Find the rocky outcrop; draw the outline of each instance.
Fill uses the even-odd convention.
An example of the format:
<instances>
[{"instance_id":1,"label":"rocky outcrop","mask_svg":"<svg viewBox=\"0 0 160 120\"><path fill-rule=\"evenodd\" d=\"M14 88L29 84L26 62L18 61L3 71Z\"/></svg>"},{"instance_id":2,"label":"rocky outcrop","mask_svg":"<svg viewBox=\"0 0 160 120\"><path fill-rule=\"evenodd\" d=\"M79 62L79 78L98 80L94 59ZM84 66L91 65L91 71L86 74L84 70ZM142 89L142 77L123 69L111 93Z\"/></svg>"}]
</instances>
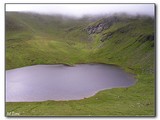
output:
<instances>
[{"instance_id":1,"label":"rocky outcrop","mask_svg":"<svg viewBox=\"0 0 160 120\"><path fill-rule=\"evenodd\" d=\"M103 34L102 38L100 40L101 42L105 42L104 41L109 39L112 38L113 32L110 32L106 34Z\"/></svg>"},{"instance_id":2,"label":"rocky outcrop","mask_svg":"<svg viewBox=\"0 0 160 120\"><path fill-rule=\"evenodd\" d=\"M96 26L88 26L86 29L89 35L90 34L99 33L103 30L104 26L104 25L100 23L101 24L99 24Z\"/></svg>"},{"instance_id":3,"label":"rocky outcrop","mask_svg":"<svg viewBox=\"0 0 160 120\"><path fill-rule=\"evenodd\" d=\"M142 44L148 41L150 41L150 46L153 47L155 46L154 41L155 37L154 34L146 35L142 34L144 35L140 35L138 39L138 42L142 43Z\"/></svg>"},{"instance_id":4,"label":"rocky outcrop","mask_svg":"<svg viewBox=\"0 0 160 120\"><path fill-rule=\"evenodd\" d=\"M154 34L149 34L151 35L140 35L138 39L139 42L143 43L147 41L154 41Z\"/></svg>"},{"instance_id":5,"label":"rocky outcrop","mask_svg":"<svg viewBox=\"0 0 160 120\"><path fill-rule=\"evenodd\" d=\"M88 33L89 34L93 34L97 33L97 34L101 32L102 32L102 31L107 29L115 23L121 20L117 17L115 16L111 16L113 17L108 17L103 19L97 23L94 24L87 27L86 30Z\"/></svg>"}]
</instances>

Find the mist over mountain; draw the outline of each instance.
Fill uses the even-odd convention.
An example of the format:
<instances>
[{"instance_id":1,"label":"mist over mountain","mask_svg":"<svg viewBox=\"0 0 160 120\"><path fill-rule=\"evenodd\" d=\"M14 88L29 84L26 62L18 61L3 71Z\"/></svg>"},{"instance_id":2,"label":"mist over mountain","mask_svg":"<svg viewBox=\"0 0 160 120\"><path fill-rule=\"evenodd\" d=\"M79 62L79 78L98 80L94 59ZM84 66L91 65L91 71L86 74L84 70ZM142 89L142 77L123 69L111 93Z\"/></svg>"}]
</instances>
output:
<instances>
[{"instance_id":1,"label":"mist over mountain","mask_svg":"<svg viewBox=\"0 0 160 120\"><path fill-rule=\"evenodd\" d=\"M114 14L124 13L132 15L145 15L154 16L155 12L155 5L153 4L6 4L6 11L18 11L23 12L21 11L28 12L32 12L44 14L59 14L67 16L82 17L88 15L93 15L91 16L97 15Z\"/></svg>"}]
</instances>

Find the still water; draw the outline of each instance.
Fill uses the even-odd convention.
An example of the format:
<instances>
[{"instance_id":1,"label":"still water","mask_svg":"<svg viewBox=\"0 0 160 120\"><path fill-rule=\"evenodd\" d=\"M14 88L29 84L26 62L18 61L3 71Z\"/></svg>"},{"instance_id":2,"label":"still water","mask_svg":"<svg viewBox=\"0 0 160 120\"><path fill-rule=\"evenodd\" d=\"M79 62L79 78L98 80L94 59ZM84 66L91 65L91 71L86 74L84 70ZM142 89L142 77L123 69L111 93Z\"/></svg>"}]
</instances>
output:
<instances>
[{"instance_id":1,"label":"still water","mask_svg":"<svg viewBox=\"0 0 160 120\"><path fill-rule=\"evenodd\" d=\"M133 75L125 72L124 70L116 66L111 65L99 64L80 64L73 66L68 66L59 64L57 65L38 65L25 67L9 70L6 71L6 101L9 102L15 102L34 101L57 100L74 100L86 98L94 95L101 90L115 88L128 87L133 85L137 82L136 81Z\"/></svg>"}]
</instances>

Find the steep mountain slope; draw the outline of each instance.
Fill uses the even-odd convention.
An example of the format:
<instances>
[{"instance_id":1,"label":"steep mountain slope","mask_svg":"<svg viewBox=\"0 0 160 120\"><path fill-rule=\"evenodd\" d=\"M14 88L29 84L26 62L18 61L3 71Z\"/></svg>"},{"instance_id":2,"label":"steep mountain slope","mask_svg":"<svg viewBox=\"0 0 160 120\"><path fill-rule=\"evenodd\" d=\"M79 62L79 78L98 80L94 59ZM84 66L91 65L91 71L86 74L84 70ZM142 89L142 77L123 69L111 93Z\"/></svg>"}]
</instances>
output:
<instances>
[{"instance_id":1,"label":"steep mountain slope","mask_svg":"<svg viewBox=\"0 0 160 120\"><path fill-rule=\"evenodd\" d=\"M105 63L109 63L118 64L122 66L127 66L130 68L142 71L145 70L149 72L153 72L154 70L154 32L154 21L153 19L148 17L130 18L125 18L125 20L122 20L122 18L114 18L114 20L112 16L111 22L112 20L112 24L108 22L110 18L107 18L106 21L100 21L97 26L97 28L96 29L95 24L86 29L91 28L93 29L86 30L89 32L95 30L96 33L93 33L89 35L93 38L93 49L97 49L94 53L94 60L99 59L96 61L100 61Z\"/></svg>"},{"instance_id":2,"label":"steep mountain slope","mask_svg":"<svg viewBox=\"0 0 160 120\"><path fill-rule=\"evenodd\" d=\"M111 116L116 115L121 116L126 115L130 116L134 115L151 116L155 115L155 75L154 77L155 69L155 39L154 18L146 16L138 16L118 15L98 17L95 19L88 17L79 19L61 16L59 15L44 15L32 13L26 13L6 12L6 69L18 68L19 67L37 64L55 64L59 63L71 65L78 63L97 63L114 64L123 68L127 71L135 74L135 76L138 82L135 86L127 88L117 88L100 92L93 97L77 101L63 101L59 102L55 101L51 101L31 103L7 103L6 106L7 107L6 111L12 111L20 113L22 115L95 115L107 115Z\"/></svg>"}]
</instances>

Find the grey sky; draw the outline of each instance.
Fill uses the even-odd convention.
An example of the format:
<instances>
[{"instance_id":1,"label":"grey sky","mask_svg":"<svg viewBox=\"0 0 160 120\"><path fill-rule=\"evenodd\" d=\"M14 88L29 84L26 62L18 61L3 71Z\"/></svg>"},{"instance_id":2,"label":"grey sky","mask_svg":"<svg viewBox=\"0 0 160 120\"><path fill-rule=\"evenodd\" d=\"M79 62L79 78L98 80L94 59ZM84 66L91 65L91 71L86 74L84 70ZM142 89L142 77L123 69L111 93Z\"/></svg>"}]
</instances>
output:
<instances>
[{"instance_id":1,"label":"grey sky","mask_svg":"<svg viewBox=\"0 0 160 120\"><path fill-rule=\"evenodd\" d=\"M143 14L147 15L154 16L154 4L6 4L6 11L27 11L40 13L51 14L55 13L56 14L68 15L73 16L80 17L87 14L93 15L102 14L109 14L123 12L135 15L138 14Z\"/></svg>"}]
</instances>

